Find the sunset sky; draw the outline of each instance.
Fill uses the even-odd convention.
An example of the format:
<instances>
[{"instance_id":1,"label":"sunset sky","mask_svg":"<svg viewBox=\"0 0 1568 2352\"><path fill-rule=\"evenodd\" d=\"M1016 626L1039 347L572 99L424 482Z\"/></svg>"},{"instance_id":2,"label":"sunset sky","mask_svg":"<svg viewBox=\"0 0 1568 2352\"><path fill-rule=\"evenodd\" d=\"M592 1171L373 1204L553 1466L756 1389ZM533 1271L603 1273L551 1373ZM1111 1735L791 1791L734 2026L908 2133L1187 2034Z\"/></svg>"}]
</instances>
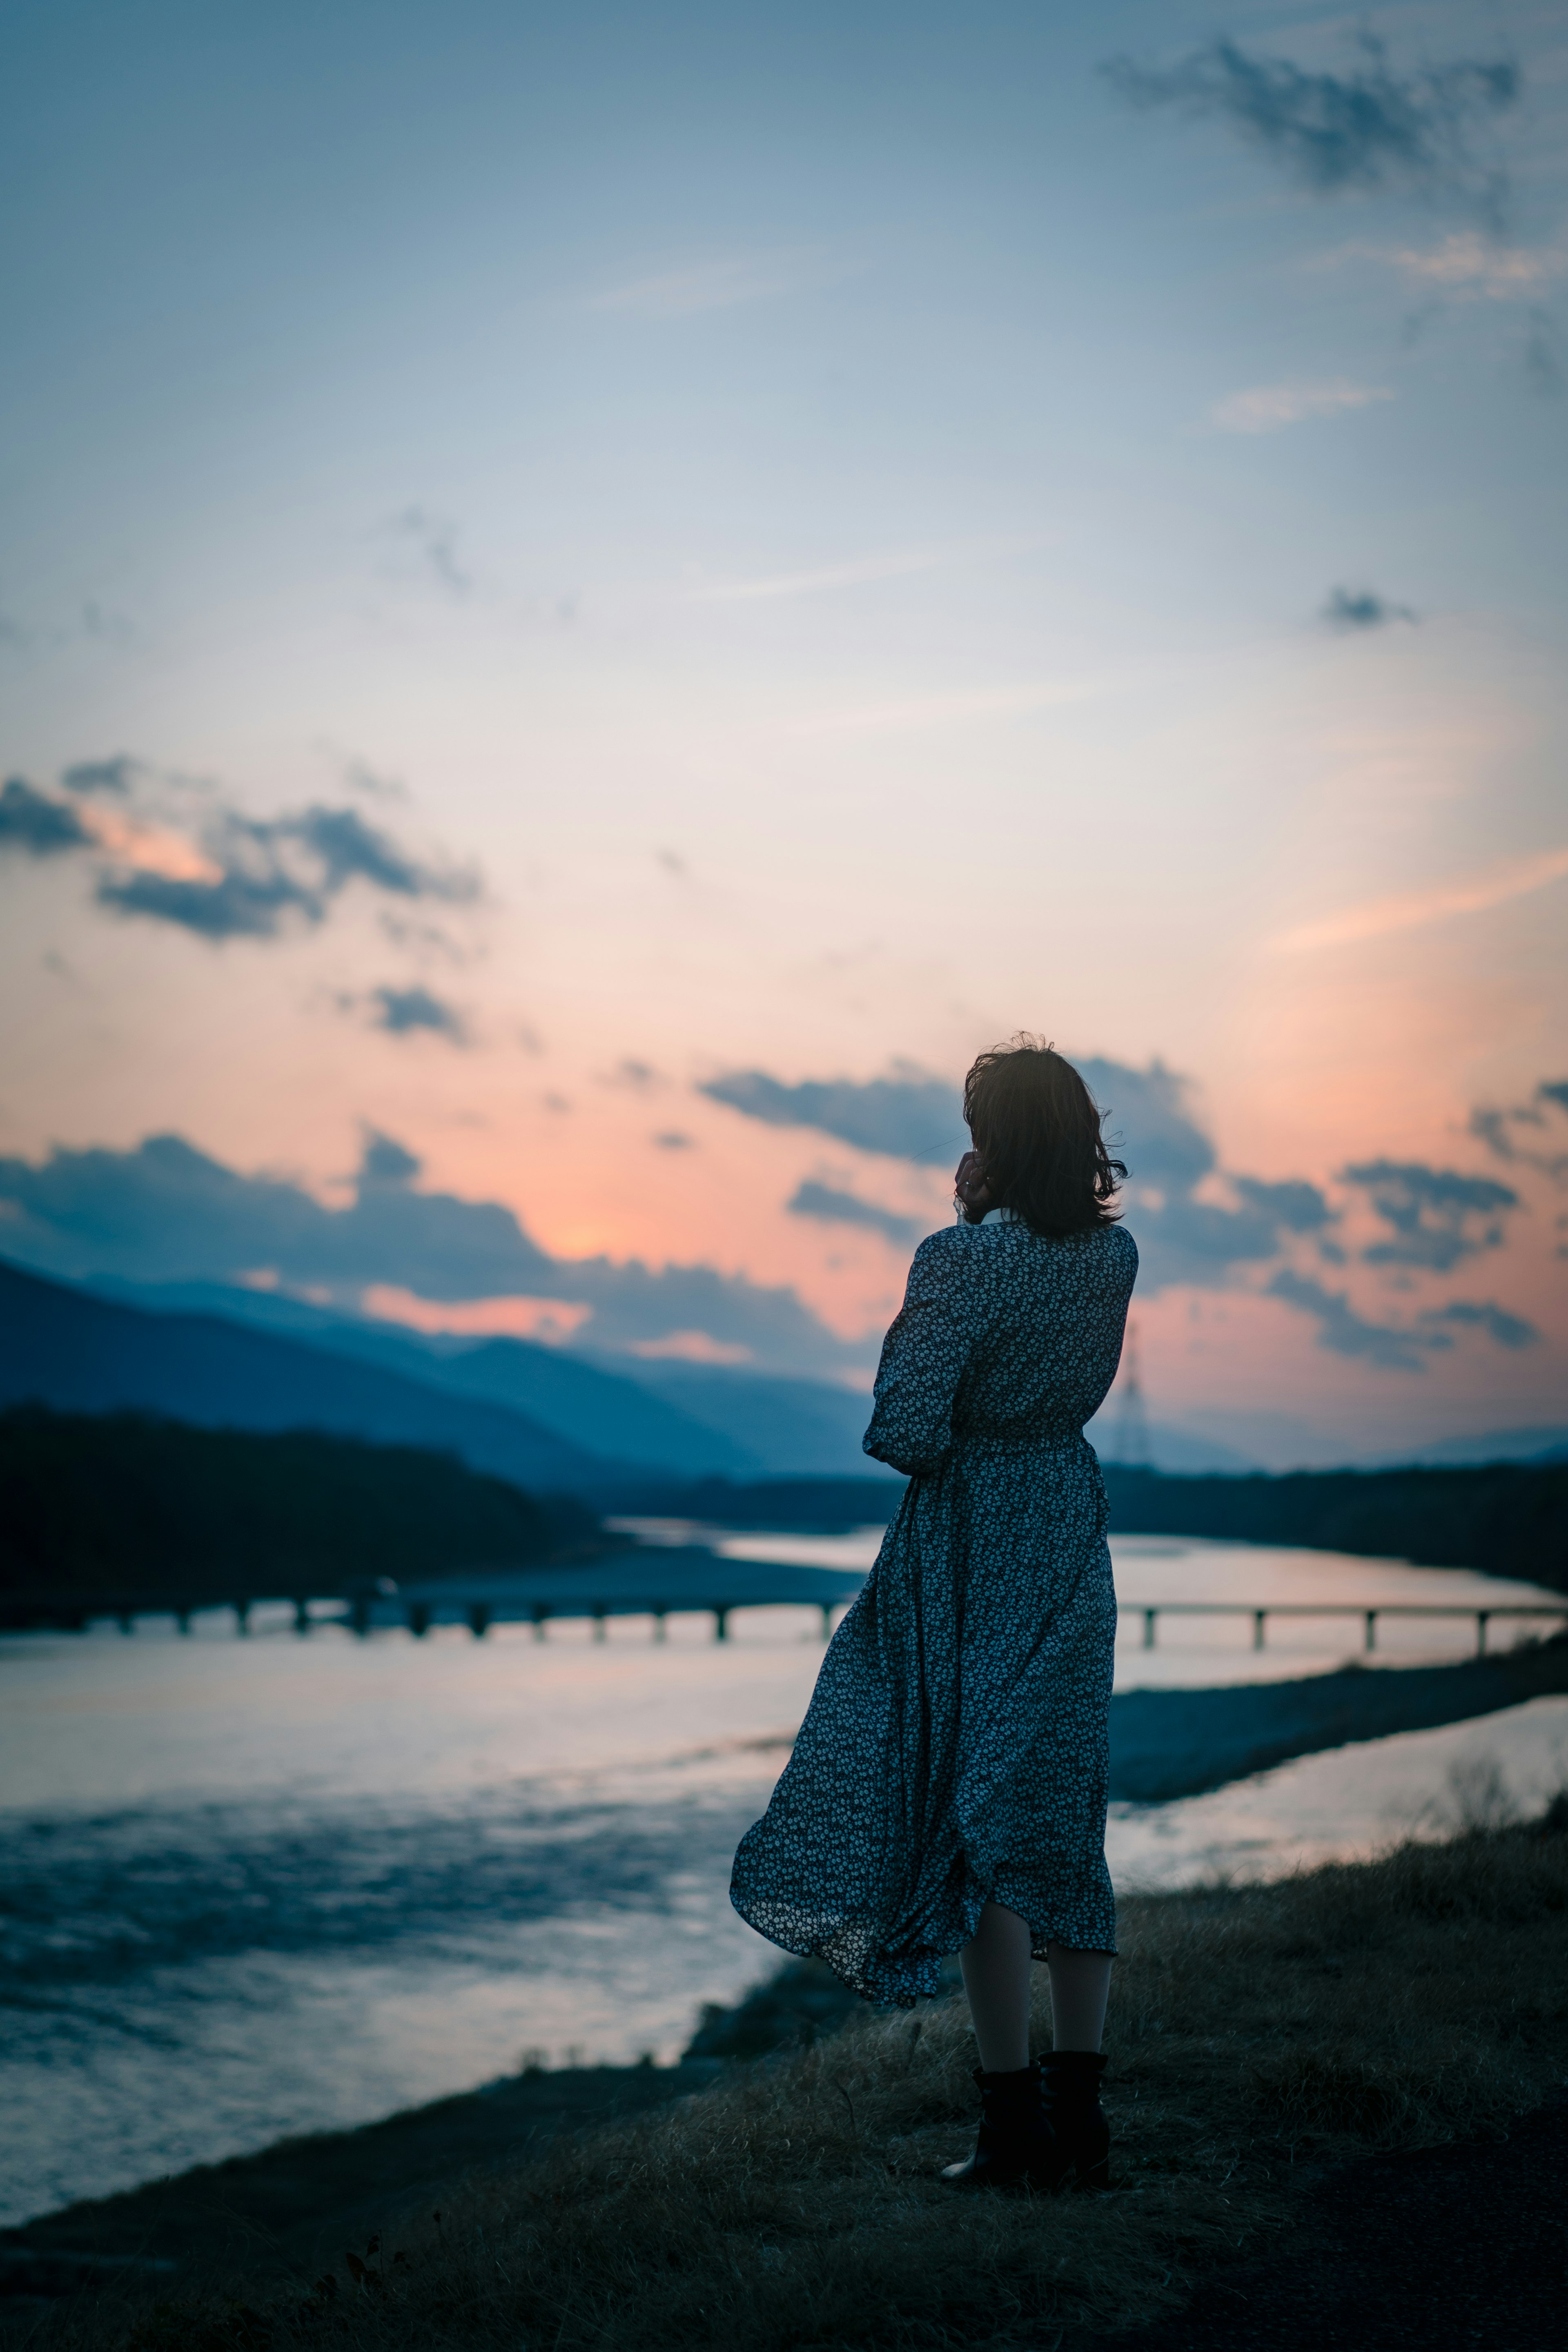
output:
<instances>
[{"instance_id":1,"label":"sunset sky","mask_svg":"<svg viewBox=\"0 0 1568 2352\"><path fill-rule=\"evenodd\" d=\"M916 1238L949 1216L957 1083L974 1051L1025 1027L1082 1058L1133 1172L1126 1213L1145 1257L1137 1310L1152 1410L1270 1458L1568 1420L1568 21L1554 5L1308 7L817 5L185 5L20 1L3 37L5 334L0 837L0 1253L62 1274L258 1281L421 1323L865 1381Z\"/></svg>"}]
</instances>

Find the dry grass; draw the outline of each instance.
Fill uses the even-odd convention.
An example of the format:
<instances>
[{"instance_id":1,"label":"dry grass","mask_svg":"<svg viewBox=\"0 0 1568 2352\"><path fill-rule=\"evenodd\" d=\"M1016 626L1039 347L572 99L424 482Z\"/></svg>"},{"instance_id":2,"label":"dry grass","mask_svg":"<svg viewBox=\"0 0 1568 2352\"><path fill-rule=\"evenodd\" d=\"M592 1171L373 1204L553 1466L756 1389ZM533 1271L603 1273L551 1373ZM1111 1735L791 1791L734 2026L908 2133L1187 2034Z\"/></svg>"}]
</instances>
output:
<instances>
[{"instance_id":1,"label":"dry grass","mask_svg":"<svg viewBox=\"0 0 1568 2352\"><path fill-rule=\"evenodd\" d=\"M60 2316L37 2334L41 2352L736 2352L1041 2346L1136 2323L1180 2303L1194 2278L1248 2255L1286 2225L1309 2168L1486 2132L1568 2079L1568 1804L1560 1799L1545 1821L1405 1847L1372 1864L1329 1868L1277 1885L1137 1899L1125 1905L1107 2086L1119 2189L1110 2196L960 2200L933 2183L934 2170L963 2148L972 2113L973 2054L962 2002L910 2018L868 2016L832 2040L728 2073L710 2093L563 2146L539 2163L455 2190L439 2216L260 2309L221 2299Z\"/></svg>"}]
</instances>

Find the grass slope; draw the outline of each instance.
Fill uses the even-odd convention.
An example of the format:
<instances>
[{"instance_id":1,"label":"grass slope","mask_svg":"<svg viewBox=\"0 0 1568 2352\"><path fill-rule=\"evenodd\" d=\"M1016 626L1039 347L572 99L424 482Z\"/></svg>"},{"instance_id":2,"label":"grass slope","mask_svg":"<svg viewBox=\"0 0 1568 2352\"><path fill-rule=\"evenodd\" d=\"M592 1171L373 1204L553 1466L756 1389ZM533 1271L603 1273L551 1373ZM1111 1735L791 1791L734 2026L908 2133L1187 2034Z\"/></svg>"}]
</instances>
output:
<instances>
[{"instance_id":1,"label":"grass slope","mask_svg":"<svg viewBox=\"0 0 1568 2352\"><path fill-rule=\"evenodd\" d=\"M395 2231L374 2230L319 2276L148 2303L80 2300L31 2334L38 2352L949 2352L1055 2345L1147 2322L1267 2253L1302 2214L1324 2168L1389 2150L1429 2147L1495 2129L1568 2082L1568 1801L1535 1824L1470 1830L1446 1845L1411 1843L1370 1864L1332 1867L1268 1887L1222 1888L1127 1902L1109 2047L1116 2190L1107 2197L956 2199L932 2175L964 2146L973 2113L973 2042L960 2001L911 2016L863 2014L840 2034L725 2072L711 2089L645 2116L559 2142L541 2159L476 2175Z\"/></svg>"}]
</instances>

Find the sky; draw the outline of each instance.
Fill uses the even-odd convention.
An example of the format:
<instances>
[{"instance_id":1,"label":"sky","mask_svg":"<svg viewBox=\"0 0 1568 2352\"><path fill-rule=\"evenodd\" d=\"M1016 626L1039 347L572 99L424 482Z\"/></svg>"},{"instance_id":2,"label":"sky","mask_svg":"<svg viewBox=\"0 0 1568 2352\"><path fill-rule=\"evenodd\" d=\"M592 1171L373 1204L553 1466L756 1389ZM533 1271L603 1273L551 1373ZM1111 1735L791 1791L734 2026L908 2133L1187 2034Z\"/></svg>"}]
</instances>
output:
<instances>
[{"instance_id":1,"label":"sky","mask_svg":"<svg viewBox=\"0 0 1568 2352\"><path fill-rule=\"evenodd\" d=\"M1568 1419L1568 24L1552 5L1312 7L816 5L186 5L16 1L0 36L6 350L0 599L0 1253L59 1274L266 1285L433 1328L516 1332L626 1361L686 1359L867 1384L917 1238L950 1217L959 1083L974 1053L1024 1029L1079 1059L1128 1166L1142 1377L1152 1412L1275 1460Z\"/></svg>"}]
</instances>

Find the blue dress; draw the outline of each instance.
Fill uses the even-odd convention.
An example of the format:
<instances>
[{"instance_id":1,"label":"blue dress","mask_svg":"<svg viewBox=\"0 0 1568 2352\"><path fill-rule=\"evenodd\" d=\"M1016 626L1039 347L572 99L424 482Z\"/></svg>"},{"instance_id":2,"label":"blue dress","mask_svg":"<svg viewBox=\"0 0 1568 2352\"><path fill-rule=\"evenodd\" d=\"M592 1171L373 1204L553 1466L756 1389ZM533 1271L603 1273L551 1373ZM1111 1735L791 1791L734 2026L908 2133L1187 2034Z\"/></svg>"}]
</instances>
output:
<instances>
[{"instance_id":1,"label":"blue dress","mask_svg":"<svg viewBox=\"0 0 1568 2352\"><path fill-rule=\"evenodd\" d=\"M1116 1609L1099 1461L1081 1431L1115 1378L1139 1253L1120 1224L1058 1239L1037 1236L1022 1221L997 1217L933 1234L916 1251L903 1306L884 1342L865 1450L910 1479L868 1582L833 1638L790 1760L765 1813L740 1843L731 1899L751 1926L789 1952L822 1957L863 1998L904 2006L938 1990L940 1961L970 1940L988 1898L1027 1920L1037 1958L1053 1942L1081 1950L1114 1951L1114 1903L1103 1851Z\"/></svg>"}]
</instances>

